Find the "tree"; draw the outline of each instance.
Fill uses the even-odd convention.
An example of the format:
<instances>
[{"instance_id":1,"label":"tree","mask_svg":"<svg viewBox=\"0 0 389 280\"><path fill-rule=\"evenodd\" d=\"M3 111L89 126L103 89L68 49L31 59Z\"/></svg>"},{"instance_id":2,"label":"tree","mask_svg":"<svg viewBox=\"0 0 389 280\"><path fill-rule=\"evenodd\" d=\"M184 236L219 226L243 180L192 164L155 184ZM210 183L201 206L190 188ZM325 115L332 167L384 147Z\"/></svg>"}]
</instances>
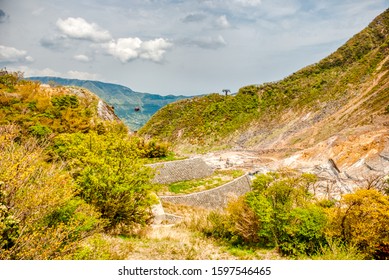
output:
<instances>
[{"instance_id":1,"label":"tree","mask_svg":"<svg viewBox=\"0 0 389 280\"><path fill-rule=\"evenodd\" d=\"M128 227L147 224L151 218L151 206L156 202L153 193L155 187L151 182L153 175L153 170L145 166L140 157L141 153L138 149L137 142L132 140L124 133L108 133L100 135L94 132L86 134L79 133L61 135L54 140L53 151L62 159L67 161L70 170L77 184L79 191L79 196L88 203L96 207L100 212L103 218L108 221L106 228L114 230L123 226Z\"/></svg>"},{"instance_id":2,"label":"tree","mask_svg":"<svg viewBox=\"0 0 389 280\"><path fill-rule=\"evenodd\" d=\"M258 175L253 183L253 192L249 193L247 197L247 201L257 215L260 220L261 227L258 233L259 237L267 243L278 247L281 252L288 255L307 254L312 254L325 242L324 233L324 228L326 224L326 218L324 210L320 207L315 205L313 195L308 191L316 180L315 176L311 174L297 174L290 170L286 170L279 173L270 173Z\"/></svg>"},{"instance_id":3,"label":"tree","mask_svg":"<svg viewBox=\"0 0 389 280\"><path fill-rule=\"evenodd\" d=\"M356 245L361 251L365 253L371 258L389 259L389 197L374 189L359 189L350 194L345 194L339 202L338 207L329 210L331 219L331 222L327 230L327 235L333 238L338 238L351 245Z\"/></svg>"}]
</instances>

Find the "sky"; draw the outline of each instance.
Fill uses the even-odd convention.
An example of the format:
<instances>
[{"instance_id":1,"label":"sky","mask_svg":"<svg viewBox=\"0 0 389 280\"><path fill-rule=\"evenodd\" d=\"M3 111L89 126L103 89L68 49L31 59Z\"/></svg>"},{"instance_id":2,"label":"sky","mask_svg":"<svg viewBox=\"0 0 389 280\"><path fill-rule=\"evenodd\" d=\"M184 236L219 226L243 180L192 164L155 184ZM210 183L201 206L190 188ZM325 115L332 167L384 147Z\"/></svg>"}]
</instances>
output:
<instances>
[{"instance_id":1,"label":"sky","mask_svg":"<svg viewBox=\"0 0 389 280\"><path fill-rule=\"evenodd\" d=\"M279 80L306 66L316 62L330 54L366 26L377 16L389 7L389 0L188 0L30 0L0 0L0 68L23 72L25 77L34 76L55 76L69 78L96 80L124 85L136 91L169 95L195 95L219 92L226 88L235 93L240 87Z\"/></svg>"}]
</instances>

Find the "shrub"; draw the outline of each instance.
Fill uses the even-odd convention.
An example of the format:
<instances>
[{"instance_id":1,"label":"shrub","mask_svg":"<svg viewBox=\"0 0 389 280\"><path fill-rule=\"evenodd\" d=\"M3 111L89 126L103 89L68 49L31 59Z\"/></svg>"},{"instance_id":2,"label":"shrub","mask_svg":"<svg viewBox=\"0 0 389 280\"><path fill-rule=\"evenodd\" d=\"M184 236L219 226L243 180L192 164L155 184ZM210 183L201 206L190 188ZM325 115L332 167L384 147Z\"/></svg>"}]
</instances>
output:
<instances>
[{"instance_id":1,"label":"shrub","mask_svg":"<svg viewBox=\"0 0 389 280\"><path fill-rule=\"evenodd\" d=\"M60 96L56 96L51 99L53 106L58 108L61 110L63 110L67 108L76 108L79 106L79 102L77 96L73 95L62 95Z\"/></svg>"},{"instance_id":2,"label":"shrub","mask_svg":"<svg viewBox=\"0 0 389 280\"><path fill-rule=\"evenodd\" d=\"M320 246L324 243L324 228L326 224L326 217L324 211L319 207L314 205L313 197L309 190L316 179L312 174L305 174L299 175L289 171L285 171L280 173L268 173L257 176L253 183L253 192L247 196L247 201L259 218L261 226L259 233L263 243L272 244L278 247L281 252L288 255L311 254Z\"/></svg>"},{"instance_id":3,"label":"shrub","mask_svg":"<svg viewBox=\"0 0 389 280\"><path fill-rule=\"evenodd\" d=\"M39 124L32 126L29 129L30 134L38 138L38 139L42 139L46 137L52 133L52 131L49 127Z\"/></svg>"},{"instance_id":4,"label":"shrub","mask_svg":"<svg viewBox=\"0 0 389 280\"><path fill-rule=\"evenodd\" d=\"M322 208L314 205L310 205L303 208L296 208L291 211L288 223L285 227L286 234L281 237L279 241L279 245L282 252L288 255L295 255L304 254L311 255L321 248L326 242L324 231L327 221L327 217Z\"/></svg>"},{"instance_id":5,"label":"shrub","mask_svg":"<svg viewBox=\"0 0 389 280\"><path fill-rule=\"evenodd\" d=\"M82 201L74 203L76 191L75 187L70 176L64 172L61 165L53 163L49 164L45 162L43 148L39 146L35 139L29 139L19 144L11 139L5 140L0 150L0 179L1 185L0 212L0 232L1 236L0 259L59 259L75 250L79 242L99 229L101 222L98 214L93 207Z\"/></svg>"},{"instance_id":6,"label":"shrub","mask_svg":"<svg viewBox=\"0 0 389 280\"><path fill-rule=\"evenodd\" d=\"M170 147L168 143L166 142L161 143L153 139L146 141L142 138L137 137L133 139L136 143L141 157L150 158L160 158L167 157L169 154L169 149Z\"/></svg>"},{"instance_id":7,"label":"shrub","mask_svg":"<svg viewBox=\"0 0 389 280\"><path fill-rule=\"evenodd\" d=\"M136 224L146 225L151 220L151 205L155 203L155 199L152 193L154 186L150 183L153 176L153 170L145 166L140 158L140 153L135 142L130 140L127 135L107 132L106 134L100 135L94 132L86 134L64 134L57 137L52 148L52 152L68 162L68 166L77 184L81 198L98 209L104 219L108 220L107 229L122 228L123 225L130 227Z\"/></svg>"},{"instance_id":8,"label":"shrub","mask_svg":"<svg viewBox=\"0 0 389 280\"><path fill-rule=\"evenodd\" d=\"M20 79L24 76L23 75L21 72L9 72L5 70L1 69L0 72L0 89L4 87L7 91L11 92L15 91L15 87Z\"/></svg>"},{"instance_id":9,"label":"shrub","mask_svg":"<svg viewBox=\"0 0 389 280\"><path fill-rule=\"evenodd\" d=\"M214 236L223 238L235 243L254 246L267 247L277 247L282 254L295 256L302 254L312 255L326 243L324 232L327 221L327 216L323 209L315 204L312 194L308 191L316 181L316 177L310 174L304 174L300 175L291 171L286 170L279 173L270 173L258 175L253 182L252 191L235 201L229 203L225 214L221 214L210 216L213 226L209 232Z\"/></svg>"},{"instance_id":10,"label":"shrub","mask_svg":"<svg viewBox=\"0 0 389 280\"><path fill-rule=\"evenodd\" d=\"M359 189L353 193L344 195L336 208L329 209L330 221L327 231L327 235L332 238L337 238L342 240L347 244L351 246L356 245L361 252L366 254L370 258L389 259L389 238L388 234L389 230L389 197L373 189Z\"/></svg>"}]
</instances>

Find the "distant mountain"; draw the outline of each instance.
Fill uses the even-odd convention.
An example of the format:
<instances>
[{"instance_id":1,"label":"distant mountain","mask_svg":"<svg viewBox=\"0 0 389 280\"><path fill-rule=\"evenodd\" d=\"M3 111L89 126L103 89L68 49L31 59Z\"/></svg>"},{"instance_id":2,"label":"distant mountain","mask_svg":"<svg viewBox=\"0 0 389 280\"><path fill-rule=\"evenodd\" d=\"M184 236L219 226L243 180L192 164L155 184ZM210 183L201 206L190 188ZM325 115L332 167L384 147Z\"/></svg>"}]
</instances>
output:
<instances>
[{"instance_id":1,"label":"distant mountain","mask_svg":"<svg viewBox=\"0 0 389 280\"><path fill-rule=\"evenodd\" d=\"M178 100L188 98L187 96L175 96L173 95L163 96L155 94L136 92L129 88L124 86L110 83L106 83L98 81L72 79L68 79L56 77L46 77L30 77L26 79L38 81L45 84L83 87L91 91L108 103L110 105L114 107L115 114L120 117L123 121L131 130L135 131L142 127L159 109L168 104Z\"/></svg>"}]
</instances>

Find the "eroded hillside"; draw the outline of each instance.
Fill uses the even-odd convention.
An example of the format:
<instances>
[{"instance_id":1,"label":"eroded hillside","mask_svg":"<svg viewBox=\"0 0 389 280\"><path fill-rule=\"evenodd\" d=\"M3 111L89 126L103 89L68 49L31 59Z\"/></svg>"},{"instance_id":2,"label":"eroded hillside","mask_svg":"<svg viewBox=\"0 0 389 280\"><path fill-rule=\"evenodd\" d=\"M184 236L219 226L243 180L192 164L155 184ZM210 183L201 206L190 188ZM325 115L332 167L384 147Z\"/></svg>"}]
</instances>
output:
<instances>
[{"instance_id":1,"label":"eroded hillside","mask_svg":"<svg viewBox=\"0 0 389 280\"><path fill-rule=\"evenodd\" d=\"M350 171L345 176L352 177L367 172L388 173L389 127L389 10L386 10L367 27L348 41L335 52L317 63L306 67L280 81L261 85L253 85L242 88L236 96L212 95L173 103L159 111L141 130L141 134L160 138L174 143L178 151L189 153L196 151L232 150L251 151L259 157L270 152L277 166L303 167L308 165L321 164L331 159L340 171Z\"/></svg>"}]
</instances>

